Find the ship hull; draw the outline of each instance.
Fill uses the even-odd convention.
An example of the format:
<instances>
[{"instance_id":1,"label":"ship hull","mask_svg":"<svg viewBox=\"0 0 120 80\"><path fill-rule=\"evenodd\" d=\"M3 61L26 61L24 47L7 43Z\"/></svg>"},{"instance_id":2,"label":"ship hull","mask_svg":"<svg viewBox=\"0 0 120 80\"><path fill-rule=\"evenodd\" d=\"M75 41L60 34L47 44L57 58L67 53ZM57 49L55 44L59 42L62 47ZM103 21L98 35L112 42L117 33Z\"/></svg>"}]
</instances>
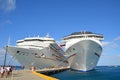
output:
<instances>
[{"instance_id":1,"label":"ship hull","mask_svg":"<svg viewBox=\"0 0 120 80\"><path fill-rule=\"evenodd\" d=\"M83 71L88 71L93 70L96 66L100 57L102 51L102 47L101 44L94 40L89 39L85 39L85 40L78 41L78 42L70 46L66 51L67 54L70 55L74 55L70 57L69 57L68 61L70 65L70 68L74 70Z\"/></svg>"},{"instance_id":2,"label":"ship hull","mask_svg":"<svg viewBox=\"0 0 120 80\"><path fill-rule=\"evenodd\" d=\"M7 48L9 54L10 53L13 57L15 59L23 66L26 68L35 67L37 67L39 69L43 68L47 68L59 66L66 66L69 64L66 62L62 62L62 59L64 59L64 57L62 57L58 54L55 52L51 50L47 47L46 47L42 49L30 49L22 48L15 46L9 46L7 47L8 49Z\"/></svg>"}]
</instances>

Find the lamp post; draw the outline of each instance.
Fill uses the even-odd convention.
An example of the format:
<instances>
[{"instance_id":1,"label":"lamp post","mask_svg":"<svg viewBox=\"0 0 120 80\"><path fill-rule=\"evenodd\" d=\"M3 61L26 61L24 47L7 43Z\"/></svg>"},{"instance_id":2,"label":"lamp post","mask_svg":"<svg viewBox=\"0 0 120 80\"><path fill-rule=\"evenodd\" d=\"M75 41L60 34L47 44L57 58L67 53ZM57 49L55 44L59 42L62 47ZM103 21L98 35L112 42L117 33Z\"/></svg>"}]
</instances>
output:
<instances>
[{"instance_id":1,"label":"lamp post","mask_svg":"<svg viewBox=\"0 0 120 80\"><path fill-rule=\"evenodd\" d=\"M7 54L8 46L6 46L6 49L4 61L4 66L6 66L6 62Z\"/></svg>"}]
</instances>

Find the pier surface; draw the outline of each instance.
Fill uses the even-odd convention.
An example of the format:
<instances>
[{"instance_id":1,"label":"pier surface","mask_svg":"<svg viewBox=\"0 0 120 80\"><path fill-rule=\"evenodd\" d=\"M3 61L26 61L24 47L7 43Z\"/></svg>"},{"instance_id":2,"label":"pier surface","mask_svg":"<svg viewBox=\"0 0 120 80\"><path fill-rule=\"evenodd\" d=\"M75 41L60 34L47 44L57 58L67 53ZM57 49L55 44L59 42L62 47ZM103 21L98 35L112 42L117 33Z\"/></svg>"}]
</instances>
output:
<instances>
[{"instance_id":1,"label":"pier surface","mask_svg":"<svg viewBox=\"0 0 120 80\"><path fill-rule=\"evenodd\" d=\"M5 77L4 75L1 79L0 77L0 80L60 80L49 76L48 76L35 72L37 71L23 70L14 70L12 73L12 75Z\"/></svg>"},{"instance_id":2,"label":"pier surface","mask_svg":"<svg viewBox=\"0 0 120 80\"><path fill-rule=\"evenodd\" d=\"M43 75L46 73L51 73L49 74L54 73L55 73L67 70L69 69L69 65L68 67L64 67L52 68L46 68L38 70L31 70L33 71L29 70L13 70L12 74L6 77L4 75L1 79L0 77L0 80L60 80L46 75ZM43 74L41 74L42 72Z\"/></svg>"}]
</instances>

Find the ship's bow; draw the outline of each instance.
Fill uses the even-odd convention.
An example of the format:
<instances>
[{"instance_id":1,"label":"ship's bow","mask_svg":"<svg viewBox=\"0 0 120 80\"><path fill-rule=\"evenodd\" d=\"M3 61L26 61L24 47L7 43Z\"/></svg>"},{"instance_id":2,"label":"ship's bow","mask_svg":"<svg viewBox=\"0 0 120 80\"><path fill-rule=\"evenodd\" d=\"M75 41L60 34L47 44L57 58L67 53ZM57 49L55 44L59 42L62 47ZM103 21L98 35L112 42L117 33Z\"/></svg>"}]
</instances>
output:
<instances>
[{"instance_id":1,"label":"ship's bow","mask_svg":"<svg viewBox=\"0 0 120 80\"><path fill-rule=\"evenodd\" d=\"M71 69L83 71L88 71L94 69L97 64L100 57L102 51L102 47L100 43L98 41L94 40L93 40L87 39L89 40L82 40L74 44L70 47L68 49L66 52L67 53L70 55L75 54L77 54L73 56L68 59Z\"/></svg>"}]
</instances>

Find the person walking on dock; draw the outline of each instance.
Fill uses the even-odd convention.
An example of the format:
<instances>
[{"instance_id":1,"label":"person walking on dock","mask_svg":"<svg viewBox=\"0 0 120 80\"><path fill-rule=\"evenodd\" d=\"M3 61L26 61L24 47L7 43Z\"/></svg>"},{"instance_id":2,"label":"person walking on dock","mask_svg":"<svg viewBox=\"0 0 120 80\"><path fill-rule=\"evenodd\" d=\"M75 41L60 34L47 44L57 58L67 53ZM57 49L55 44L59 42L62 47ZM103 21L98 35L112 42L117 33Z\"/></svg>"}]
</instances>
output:
<instances>
[{"instance_id":1,"label":"person walking on dock","mask_svg":"<svg viewBox=\"0 0 120 80\"><path fill-rule=\"evenodd\" d=\"M2 78L4 73L4 70L2 65L0 68L0 78Z\"/></svg>"}]
</instances>

